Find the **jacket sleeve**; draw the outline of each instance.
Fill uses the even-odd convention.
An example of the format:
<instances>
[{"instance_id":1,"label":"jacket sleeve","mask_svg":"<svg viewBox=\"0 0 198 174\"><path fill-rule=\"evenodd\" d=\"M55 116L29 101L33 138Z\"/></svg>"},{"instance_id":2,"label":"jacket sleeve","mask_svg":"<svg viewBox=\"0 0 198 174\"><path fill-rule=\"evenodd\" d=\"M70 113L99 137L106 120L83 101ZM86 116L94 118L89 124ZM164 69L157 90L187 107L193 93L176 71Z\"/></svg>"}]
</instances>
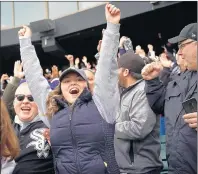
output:
<instances>
[{"instance_id":1,"label":"jacket sleeve","mask_svg":"<svg viewBox=\"0 0 198 174\"><path fill-rule=\"evenodd\" d=\"M13 105L14 100L15 96L15 93L19 85L21 79L17 78L18 77L13 77L12 81L9 83L8 84L5 89L2 97L8 109L8 111L10 115L11 120L14 121L14 118L16 114L15 115L15 111Z\"/></svg>"},{"instance_id":2,"label":"jacket sleeve","mask_svg":"<svg viewBox=\"0 0 198 174\"><path fill-rule=\"evenodd\" d=\"M24 38L20 39L20 50L22 62L26 80L27 82L33 97L38 106L42 121L49 127L50 126L49 121L47 118L48 117L43 117L46 112L46 102L48 95L51 90L51 89L48 82L45 78L42 73L42 69L38 58L34 47L31 42L31 38Z\"/></svg>"},{"instance_id":3,"label":"jacket sleeve","mask_svg":"<svg viewBox=\"0 0 198 174\"><path fill-rule=\"evenodd\" d=\"M100 57L98 61L97 70L95 76L95 84L93 94L93 99L102 117L109 123L115 123L116 115L119 102L119 98L118 77L117 52L118 54L119 38L120 36L119 31L120 25L118 24L107 23L107 28L104 32L102 44L101 46Z\"/></svg>"},{"instance_id":4,"label":"jacket sleeve","mask_svg":"<svg viewBox=\"0 0 198 174\"><path fill-rule=\"evenodd\" d=\"M163 68L163 69L160 74L159 79L160 77L160 82L161 80L166 87L168 84L171 80L170 76L171 74L171 68Z\"/></svg>"},{"instance_id":5,"label":"jacket sleeve","mask_svg":"<svg viewBox=\"0 0 198 174\"><path fill-rule=\"evenodd\" d=\"M149 104L152 109L156 114L160 114L164 115L164 105L165 101L166 87L162 82L160 82L159 78L154 79L149 81L146 81L145 90L146 94Z\"/></svg>"},{"instance_id":6,"label":"jacket sleeve","mask_svg":"<svg viewBox=\"0 0 198 174\"><path fill-rule=\"evenodd\" d=\"M129 112L130 121L127 121L116 123L115 130L115 134L116 138L121 139L129 139L133 140L144 139L153 129L156 123L156 116L149 106L144 89L143 91L138 91L135 95L130 107Z\"/></svg>"}]
</instances>

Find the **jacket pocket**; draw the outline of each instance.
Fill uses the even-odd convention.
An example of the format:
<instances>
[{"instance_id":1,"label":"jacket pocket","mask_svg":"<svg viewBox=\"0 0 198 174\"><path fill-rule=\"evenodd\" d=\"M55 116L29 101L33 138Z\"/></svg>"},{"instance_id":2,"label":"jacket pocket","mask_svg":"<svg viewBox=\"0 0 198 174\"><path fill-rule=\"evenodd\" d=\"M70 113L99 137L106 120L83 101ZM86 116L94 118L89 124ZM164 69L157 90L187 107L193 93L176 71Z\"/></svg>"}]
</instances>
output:
<instances>
[{"instance_id":1,"label":"jacket pocket","mask_svg":"<svg viewBox=\"0 0 198 174\"><path fill-rule=\"evenodd\" d=\"M181 93L179 89L177 88L169 88L166 93L165 98L165 100L169 100L168 101L172 98L177 98Z\"/></svg>"},{"instance_id":2,"label":"jacket pocket","mask_svg":"<svg viewBox=\"0 0 198 174\"><path fill-rule=\"evenodd\" d=\"M100 155L96 155L98 156L94 156L96 157L91 161L90 166L90 170L91 168L94 169L94 173L95 174L105 174L107 170L107 166L106 168L105 163ZM93 172L89 172L92 173L93 173Z\"/></svg>"},{"instance_id":3,"label":"jacket pocket","mask_svg":"<svg viewBox=\"0 0 198 174\"><path fill-rule=\"evenodd\" d=\"M131 165L134 161L134 156L135 150L136 146L135 148L135 144L132 140L130 143L129 158L130 156Z\"/></svg>"}]
</instances>

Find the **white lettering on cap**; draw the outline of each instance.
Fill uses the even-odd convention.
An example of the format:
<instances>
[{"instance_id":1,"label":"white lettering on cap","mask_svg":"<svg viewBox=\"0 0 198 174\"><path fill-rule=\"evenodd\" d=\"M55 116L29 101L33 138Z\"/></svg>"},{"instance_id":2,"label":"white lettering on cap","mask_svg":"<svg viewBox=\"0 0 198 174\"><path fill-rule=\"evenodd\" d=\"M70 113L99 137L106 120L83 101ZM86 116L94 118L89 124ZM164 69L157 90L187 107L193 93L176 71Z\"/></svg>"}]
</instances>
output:
<instances>
[{"instance_id":1,"label":"white lettering on cap","mask_svg":"<svg viewBox=\"0 0 198 174\"><path fill-rule=\"evenodd\" d=\"M192 34L192 38L195 38L196 36L193 32Z\"/></svg>"}]
</instances>

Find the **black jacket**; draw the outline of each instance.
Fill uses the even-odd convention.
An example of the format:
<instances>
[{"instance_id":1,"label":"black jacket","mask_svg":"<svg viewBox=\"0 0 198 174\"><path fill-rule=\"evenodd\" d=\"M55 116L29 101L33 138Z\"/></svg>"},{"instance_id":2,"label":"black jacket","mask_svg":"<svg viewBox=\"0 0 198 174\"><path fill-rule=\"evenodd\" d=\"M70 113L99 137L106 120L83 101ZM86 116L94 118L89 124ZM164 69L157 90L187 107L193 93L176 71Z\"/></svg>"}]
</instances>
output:
<instances>
[{"instance_id":1,"label":"black jacket","mask_svg":"<svg viewBox=\"0 0 198 174\"><path fill-rule=\"evenodd\" d=\"M19 155L15 160L17 164L13 172L13 174L54 174L53 157L50 146L42 134L44 129L46 127L42 121L38 121L32 123L20 132L19 129L19 124L14 123L14 128L19 139L20 144L20 148L21 150Z\"/></svg>"},{"instance_id":2,"label":"black jacket","mask_svg":"<svg viewBox=\"0 0 198 174\"><path fill-rule=\"evenodd\" d=\"M148 100L150 105L154 112L160 114L164 114L166 118L166 133L167 159L169 166L169 174L197 174L197 133L195 129L190 128L188 124L184 122L183 116L185 113L184 109L182 105L182 102L187 100L191 98L197 98L197 72L187 71L170 82L169 82L167 87L157 78L153 80L146 82L146 88L145 88Z\"/></svg>"}]
</instances>

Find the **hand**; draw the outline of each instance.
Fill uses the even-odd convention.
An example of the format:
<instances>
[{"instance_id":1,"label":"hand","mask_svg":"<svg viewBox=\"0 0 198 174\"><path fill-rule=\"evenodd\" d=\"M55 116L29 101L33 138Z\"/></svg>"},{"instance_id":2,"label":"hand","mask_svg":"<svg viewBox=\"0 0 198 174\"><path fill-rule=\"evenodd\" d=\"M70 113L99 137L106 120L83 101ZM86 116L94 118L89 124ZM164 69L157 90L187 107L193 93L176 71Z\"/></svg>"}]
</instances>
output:
<instances>
[{"instance_id":1,"label":"hand","mask_svg":"<svg viewBox=\"0 0 198 174\"><path fill-rule=\"evenodd\" d=\"M197 112L195 112L193 113L187 114L183 116L185 122L189 124L189 127L193 128L197 130Z\"/></svg>"},{"instance_id":2,"label":"hand","mask_svg":"<svg viewBox=\"0 0 198 174\"><path fill-rule=\"evenodd\" d=\"M160 57L160 61L163 67L170 68L171 68L171 66L173 62L171 60L167 60L169 59L165 56L167 55L161 55Z\"/></svg>"},{"instance_id":3,"label":"hand","mask_svg":"<svg viewBox=\"0 0 198 174\"><path fill-rule=\"evenodd\" d=\"M122 48L123 48L123 46L124 42L128 39L127 38L126 36L122 36L120 40L120 42L119 47Z\"/></svg>"},{"instance_id":4,"label":"hand","mask_svg":"<svg viewBox=\"0 0 198 174\"><path fill-rule=\"evenodd\" d=\"M24 76L24 72L22 70L22 63L20 61L16 61L14 65L14 77L16 77L20 79L22 79Z\"/></svg>"},{"instance_id":5,"label":"hand","mask_svg":"<svg viewBox=\"0 0 198 174\"><path fill-rule=\"evenodd\" d=\"M51 69L52 69L52 79L57 78L59 77L59 73L58 68L57 66L53 65Z\"/></svg>"},{"instance_id":6,"label":"hand","mask_svg":"<svg viewBox=\"0 0 198 174\"><path fill-rule=\"evenodd\" d=\"M51 147L50 136L50 129L45 129L44 133L43 134L44 138L45 137Z\"/></svg>"},{"instance_id":7,"label":"hand","mask_svg":"<svg viewBox=\"0 0 198 174\"><path fill-rule=\"evenodd\" d=\"M65 57L66 57L68 61L73 63L74 59L73 55L65 55Z\"/></svg>"},{"instance_id":8,"label":"hand","mask_svg":"<svg viewBox=\"0 0 198 174\"><path fill-rule=\"evenodd\" d=\"M97 48L97 51L100 53L102 42L102 40L99 40Z\"/></svg>"},{"instance_id":9,"label":"hand","mask_svg":"<svg viewBox=\"0 0 198 174\"><path fill-rule=\"evenodd\" d=\"M61 76L62 72L60 69L59 74L59 78Z\"/></svg>"},{"instance_id":10,"label":"hand","mask_svg":"<svg viewBox=\"0 0 198 174\"><path fill-rule=\"evenodd\" d=\"M87 69L91 69L91 64L88 62L86 66Z\"/></svg>"},{"instance_id":11,"label":"hand","mask_svg":"<svg viewBox=\"0 0 198 174\"><path fill-rule=\"evenodd\" d=\"M9 76L7 74L3 74L1 77L1 83L4 83L5 80L9 80Z\"/></svg>"},{"instance_id":12,"label":"hand","mask_svg":"<svg viewBox=\"0 0 198 174\"><path fill-rule=\"evenodd\" d=\"M115 24L119 24L121 16L121 14L120 9L115 7L114 5L107 3L105 7L105 13L107 22L109 22Z\"/></svg>"},{"instance_id":13,"label":"hand","mask_svg":"<svg viewBox=\"0 0 198 174\"><path fill-rule=\"evenodd\" d=\"M151 80L159 76L160 73L163 68L160 63L155 62L151 62L153 63L148 64L142 69L142 73L141 73L144 80Z\"/></svg>"},{"instance_id":14,"label":"hand","mask_svg":"<svg viewBox=\"0 0 198 174\"><path fill-rule=\"evenodd\" d=\"M78 65L80 63L80 59L78 58L76 58L75 61L75 65Z\"/></svg>"},{"instance_id":15,"label":"hand","mask_svg":"<svg viewBox=\"0 0 198 174\"><path fill-rule=\"evenodd\" d=\"M18 34L19 38L27 38L32 36L32 32L30 28L27 26L23 26L23 28L18 31Z\"/></svg>"},{"instance_id":16,"label":"hand","mask_svg":"<svg viewBox=\"0 0 198 174\"><path fill-rule=\"evenodd\" d=\"M87 57L85 56L84 55L82 61L86 66L87 62Z\"/></svg>"}]
</instances>

